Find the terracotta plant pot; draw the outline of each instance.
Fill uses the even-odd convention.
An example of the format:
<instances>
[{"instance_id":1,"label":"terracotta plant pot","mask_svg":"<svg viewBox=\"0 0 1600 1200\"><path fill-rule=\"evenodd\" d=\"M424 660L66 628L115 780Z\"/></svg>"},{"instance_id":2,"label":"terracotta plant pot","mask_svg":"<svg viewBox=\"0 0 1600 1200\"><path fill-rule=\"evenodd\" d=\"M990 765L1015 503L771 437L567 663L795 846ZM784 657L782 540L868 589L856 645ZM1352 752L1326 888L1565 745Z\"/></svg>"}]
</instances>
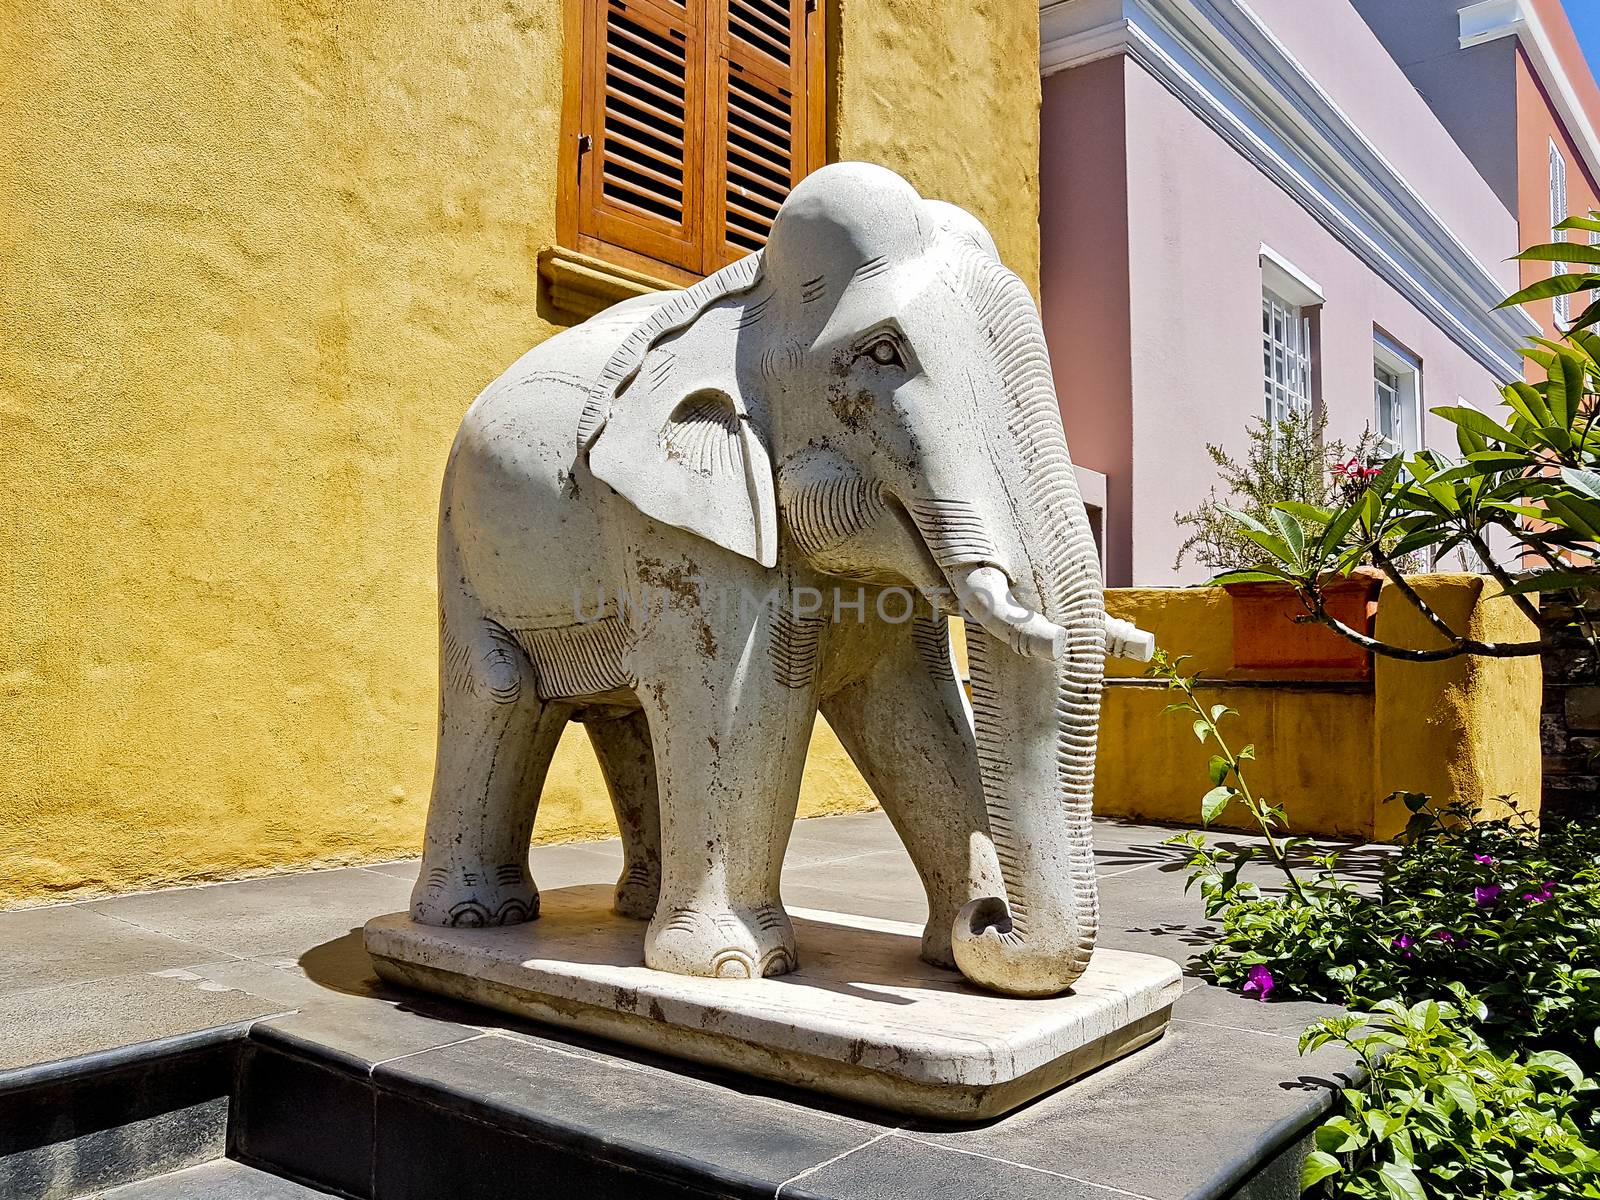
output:
<instances>
[{"instance_id":1,"label":"terracotta plant pot","mask_svg":"<svg viewBox=\"0 0 1600 1200\"><path fill-rule=\"evenodd\" d=\"M1276 582L1252 582L1224 585L1232 600L1234 669L1239 672L1267 673L1280 678L1286 674L1321 679L1371 679L1372 673L1371 654L1324 626L1295 620L1306 612L1292 585ZM1343 624L1371 636L1383 575L1372 568L1360 568L1350 576L1323 583L1326 610Z\"/></svg>"}]
</instances>

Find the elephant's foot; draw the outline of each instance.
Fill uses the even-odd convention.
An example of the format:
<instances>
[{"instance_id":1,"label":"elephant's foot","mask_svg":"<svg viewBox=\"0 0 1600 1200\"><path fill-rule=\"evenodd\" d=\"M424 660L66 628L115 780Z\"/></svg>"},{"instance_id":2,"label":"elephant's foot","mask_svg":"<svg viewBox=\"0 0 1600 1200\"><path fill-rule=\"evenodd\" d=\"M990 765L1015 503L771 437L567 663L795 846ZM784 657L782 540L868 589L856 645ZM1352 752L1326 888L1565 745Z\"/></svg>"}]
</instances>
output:
<instances>
[{"instance_id":1,"label":"elephant's foot","mask_svg":"<svg viewBox=\"0 0 1600 1200\"><path fill-rule=\"evenodd\" d=\"M660 882L659 871L653 871L642 864L636 864L625 869L616 886L614 897L613 911L620 916L632 919L648 921L654 916L659 897Z\"/></svg>"},{"instance_id":2,"label":"elephant's foot","mask_svg":"<svg viewBox=\"0 0 1600 1200\"><path fill-rule=\"evenodd\" d=\"M920 958L924 961L935 966L952 969L957 969L952 947L952 929L955 913L953 909L948 915L937 913L930 917L922 934Z\"/></svg>"},{"instance_id":3,"label":"elephant's foot","mask_svg":"<svg viewBox=\"0 0 1600 1200\"><path fill-rule=\"evenodd\" d=\"M718 978L755 978L785 974L797 968L798 960L792 926L781 904L773 903L752 908L711 908L701 903L692 905L663 906L652 921L645 940L645 964L654 969L685 975Z\"/></svg>"},{"instance_id":4,"label":"elephant's foot","mask_svg":"<svg viewBox=\"0 0 1600 1200\"><path fill-rule=\"evenodd\" d=\"M411 918L418 923L446 927L481 927L517 924L538 918L540 905L539 894L524 864L512 863L486 869L453 867L430 867L425 863L411 899Z\"/></svg>"}]
</instances>

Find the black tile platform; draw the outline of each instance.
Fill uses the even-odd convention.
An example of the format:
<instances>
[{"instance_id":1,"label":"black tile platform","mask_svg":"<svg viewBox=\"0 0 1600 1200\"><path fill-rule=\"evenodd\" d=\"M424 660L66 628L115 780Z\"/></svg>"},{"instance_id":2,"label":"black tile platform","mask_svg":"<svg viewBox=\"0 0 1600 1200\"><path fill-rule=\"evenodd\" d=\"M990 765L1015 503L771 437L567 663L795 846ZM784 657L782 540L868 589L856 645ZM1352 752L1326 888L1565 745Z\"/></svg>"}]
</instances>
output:
<instances>
[{"instance_id":1,"label":"black tile platform","mask_svg":"<svg viewBox=\"0 0 1600 1200\"><path fill-rule=\"evenodd\" d=\"M934 1127L551 1030L386 986L375 979L355 929L371 903L407 889L409 864L394 864L345 889L328 872L140 897L127 951L79 906L0 916L0 959L37 971L38 987L13 986L9 1000L67 986L77 997L61 1029L31 1031L29 1045L77 1047L106 1037L115 1022L93 999L126 995L130 977L178 981L207 1002L173 1010L195 1021L212 1011L264 1014L184 1034L108 1047L0 1072L0 1197L263 1197L333 1194L376 1200L492 1200L572 1193L584 1200L647 1197L781 1197L788 1200L931 1200L942 1197L1077 1200L1291 1200L1306 1133L1331 1103L1327 1084L1352 1064L1335 1050L1300 1058L1295 1039L1323 1006L1250 1002L1190 975L1164 1040L1003 1118L973 1128ZM1203 942L1176 853L1159 844L1167 831L1103 823L1098 831L1105 944L1188 961ZM881 816L801 822L785 885L792 903L918 921L921 895ZM60 927L90 937L119 974L97 980L67 949L11 958L8 921L26 916L28 939L50 938L52 913L71 914ZM549 886L601 881L615 870L615 853L603 845L536 849L533 870ZM179 1018L137 1014L163 1032Z\"/></svg>"}]
</instances>

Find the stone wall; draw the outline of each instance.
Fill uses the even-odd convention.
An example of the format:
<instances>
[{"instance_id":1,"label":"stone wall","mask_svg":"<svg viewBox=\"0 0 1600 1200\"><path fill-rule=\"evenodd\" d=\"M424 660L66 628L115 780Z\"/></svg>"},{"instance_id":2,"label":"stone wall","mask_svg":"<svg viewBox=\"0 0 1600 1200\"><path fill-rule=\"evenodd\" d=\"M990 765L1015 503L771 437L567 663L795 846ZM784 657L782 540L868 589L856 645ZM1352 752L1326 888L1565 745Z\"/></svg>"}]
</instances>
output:
<instances>
[{"instance_id":1,"label":"stone wall","mask_svg":"<svg viewBox=\"0 0 1600 1200\"><path fill-rule=\"evenodd\" d=\"M1600 666L1593 646L1576 625L1547 637L1542 657L1544 679L1540 726L1543 760L1543 819L1548 822L1600 819ZM1545 615L1564 618L1577 616L1574 606L1561 599L1545 598L1540 605ZM1600 624L1600 601L1589 601L1589 617Z\"/></svg>"}]
</instances>

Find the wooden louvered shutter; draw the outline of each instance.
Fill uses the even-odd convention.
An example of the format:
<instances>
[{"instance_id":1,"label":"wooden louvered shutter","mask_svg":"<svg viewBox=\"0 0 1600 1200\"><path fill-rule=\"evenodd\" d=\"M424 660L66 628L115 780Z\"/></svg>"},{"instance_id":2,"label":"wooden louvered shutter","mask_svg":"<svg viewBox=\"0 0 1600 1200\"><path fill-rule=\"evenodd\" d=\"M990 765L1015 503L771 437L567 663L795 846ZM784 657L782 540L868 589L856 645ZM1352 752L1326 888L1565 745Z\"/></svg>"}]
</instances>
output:
<instances>
[{"instance_id":1,"label":"wooden louvered shutter","mask_svg":"<svg viewBox=\"0 0 1600 1200\"><path fill-rule=\"evenodd\" d=\"M678 282L713 271L763 246L779 205L796 182L822 161L822 26L815 0L568 0L568 59L563 144L573 166L563 176L558 233L578 250Z\"/></svg>"},{"instance_id":2,"label":"wooden louvered shutter","mask_svg":"<svg viewBox=\"0 0 1600 1200\"><path fill-rule=\"evenodd\" d=\"M713 99L707 178L705 271L712 271L763 246L779 204L809 168L810 119L807 22L808 0L708 0L711 41L710 83Z\"/></svg>"},{"instance_id":3,"label":"wooden louvered shutter","mask_svg":"<svg viewBox=\"0 0 1600 1200\"><path fill-rule=\"evenodd\" d=\"M585 42L594 52L586 56L584 76L585 126L591 137L580 176L579 233L698 273L703 270L704 133L707 127L703 22L699 0L602 0L590 7Z\"/></svg>"}]
</instances>

